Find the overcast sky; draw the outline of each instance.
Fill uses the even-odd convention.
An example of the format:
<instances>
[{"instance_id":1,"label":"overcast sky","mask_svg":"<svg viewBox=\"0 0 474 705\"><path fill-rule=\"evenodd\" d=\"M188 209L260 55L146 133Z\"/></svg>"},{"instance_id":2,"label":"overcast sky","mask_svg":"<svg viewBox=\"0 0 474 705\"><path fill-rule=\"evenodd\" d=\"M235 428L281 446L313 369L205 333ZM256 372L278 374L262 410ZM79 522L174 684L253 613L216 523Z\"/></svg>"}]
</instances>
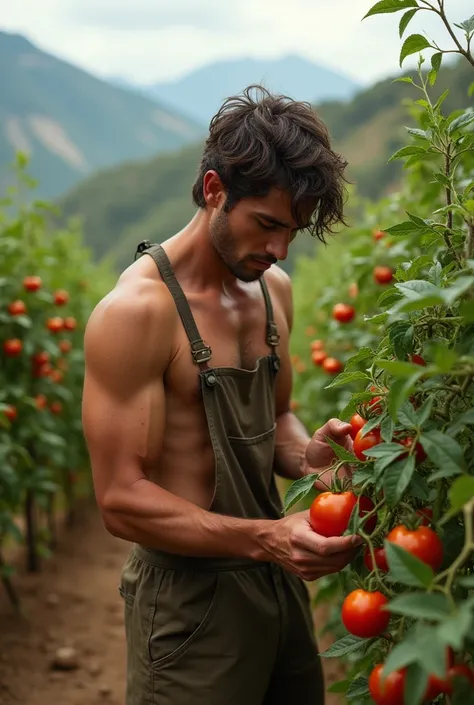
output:
<instances>
[{"instance_id":1,"label":"overcast sky","mask_svg":"<svg viewBox=\"0 0 474 705\"><path fill-rule=\"evenodd\" d=\"M367 84L397 71L400 46L397 23L401 13L360 20L376 0L235 0L229 3L218 0L92 0L14 0L4 3L0 14L0 29L22 33L43 49L101 76L116 75L142 84L174 78L219 58L248 56L273 57L289 53L298 53L315 61L340 70ZM451 48L451 40L433 13L421 12L412 22L408 32L424 30L445 48ZM473 14L473 0L445 0L446 11L452 22L460 22Z\"/></svg>"}]
</instances>

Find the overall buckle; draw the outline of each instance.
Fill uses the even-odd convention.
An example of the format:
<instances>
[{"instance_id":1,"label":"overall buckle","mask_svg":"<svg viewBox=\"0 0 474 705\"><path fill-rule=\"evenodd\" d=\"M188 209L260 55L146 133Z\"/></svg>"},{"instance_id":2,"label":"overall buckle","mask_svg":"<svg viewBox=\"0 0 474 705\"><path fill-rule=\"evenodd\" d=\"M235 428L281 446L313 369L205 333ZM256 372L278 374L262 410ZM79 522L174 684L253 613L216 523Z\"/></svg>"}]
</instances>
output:
<instances>
[{"instance_id":1,"label":"overall buckle","mask_svg":"<svg viewBox=\"0 0 474 705\"><path fill-rule=\"evenodd\" d=\"M270 322L267 326L267 341L270 346L274 347L278 345L280 340L280 336L278 333L277 327L274 322Z\"/></svg>"},{"instance_id":2,"label":"overall buckle","mask_svg":"<svg viewBox=\"0 0 474 705\"><path fill-rule=\"evenodd\" d=\"M193 360L195 364L200 364L208 361L211 359L212 353L210 346L206 345L203 340L199 340L191 343L191 349Z\"/></svg>"}]
</instances>

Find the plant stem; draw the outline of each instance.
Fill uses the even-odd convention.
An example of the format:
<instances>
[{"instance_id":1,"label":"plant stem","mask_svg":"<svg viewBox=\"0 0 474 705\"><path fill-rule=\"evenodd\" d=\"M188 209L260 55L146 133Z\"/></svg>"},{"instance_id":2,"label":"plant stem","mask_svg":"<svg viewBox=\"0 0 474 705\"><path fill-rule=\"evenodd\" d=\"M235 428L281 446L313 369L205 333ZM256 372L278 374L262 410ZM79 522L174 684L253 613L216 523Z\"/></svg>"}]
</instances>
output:
<instances>
[{"instance_id":1,"label":"plant stem","mask_svg":"<svg viewBox=\"0 0 474 705\"><path fill-rule=\"evenodd\" d=\"M451 566L436 577L436 583L446 577L446 582L444 586L444 592L448 597L451 593L452 585L456 576L456 572L461 568L468 559L474 550L474 528L473 524L474 516L474 497L464 507L463 511L465 524L465 538L464 545L460 553L451 565Z\"/></svg>"},{"instance_id":2,"label":"plant stem","mask_svg":"<svg viewBox=\"0 0 474 705\"><path fill-rule=\"evenodd\" d=\"M473 67L474 65L474 58L468 51L463 48L451 27L446 15L444 8L444 2L439 2L440 9L435 11L441 18L447 30L454 42L460 54L466 58Z\"/></svg>"}]
</instances>

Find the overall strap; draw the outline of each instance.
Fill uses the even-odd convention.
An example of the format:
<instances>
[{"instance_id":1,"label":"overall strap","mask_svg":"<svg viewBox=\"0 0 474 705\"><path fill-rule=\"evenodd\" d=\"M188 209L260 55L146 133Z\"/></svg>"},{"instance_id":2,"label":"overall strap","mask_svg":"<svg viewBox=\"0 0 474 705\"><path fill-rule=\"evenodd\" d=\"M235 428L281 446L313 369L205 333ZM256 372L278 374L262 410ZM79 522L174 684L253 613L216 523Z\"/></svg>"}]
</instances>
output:
<instances>
[{"instance_id":1,"label":"overall strap","mask_svg":"<svg viewBox=\"0 0 474 705\"><path fill-rule=\"evenodd\" d=\"M174 273L169 259L164 249L158 244L151 244L145 241L138 246L137 250L137 254L146 254L150 255L156 264L160 273L174 300L190 343L192 357L195 364L199 365L201 369L208 369L208 362L211 358L212 352L210 347L204 343L199 332L187 300L185 295Z\"/></svg>"},{"instance_id":2,"label":"overall strap","mask_svg":"<svg viewBox=\"0 0 474 705\"><path fill-rule=\"evenodd\" d=\"M273 354L277 357L276 347L279 343L280 338L276 324L274 320L273 307L267 285L263 276L259 280L264 298L267 318L266 333L266 339L267 343L272 349Z\"/></svg>"}]
</instances>

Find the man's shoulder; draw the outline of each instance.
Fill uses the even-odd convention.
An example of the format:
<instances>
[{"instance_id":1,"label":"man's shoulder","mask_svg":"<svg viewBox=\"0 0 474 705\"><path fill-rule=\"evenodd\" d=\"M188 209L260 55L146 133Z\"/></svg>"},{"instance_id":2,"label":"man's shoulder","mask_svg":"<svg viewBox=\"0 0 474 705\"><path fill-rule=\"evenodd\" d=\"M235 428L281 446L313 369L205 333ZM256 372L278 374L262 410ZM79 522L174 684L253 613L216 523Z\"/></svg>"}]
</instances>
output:
<instances>
[{"instance_id":1,"label":"man's shoulder","mask_svg":"<svg viewBox=\"0 0 474 705\"><path fill-rule=\"evenodd\" d=\"M266 272L265 277L269 290L273 300L276 304L281 306L284 312L290 326L292 325L292 285L290 276L282 268L275 264Z\"/></svg>"}]
</instances>

